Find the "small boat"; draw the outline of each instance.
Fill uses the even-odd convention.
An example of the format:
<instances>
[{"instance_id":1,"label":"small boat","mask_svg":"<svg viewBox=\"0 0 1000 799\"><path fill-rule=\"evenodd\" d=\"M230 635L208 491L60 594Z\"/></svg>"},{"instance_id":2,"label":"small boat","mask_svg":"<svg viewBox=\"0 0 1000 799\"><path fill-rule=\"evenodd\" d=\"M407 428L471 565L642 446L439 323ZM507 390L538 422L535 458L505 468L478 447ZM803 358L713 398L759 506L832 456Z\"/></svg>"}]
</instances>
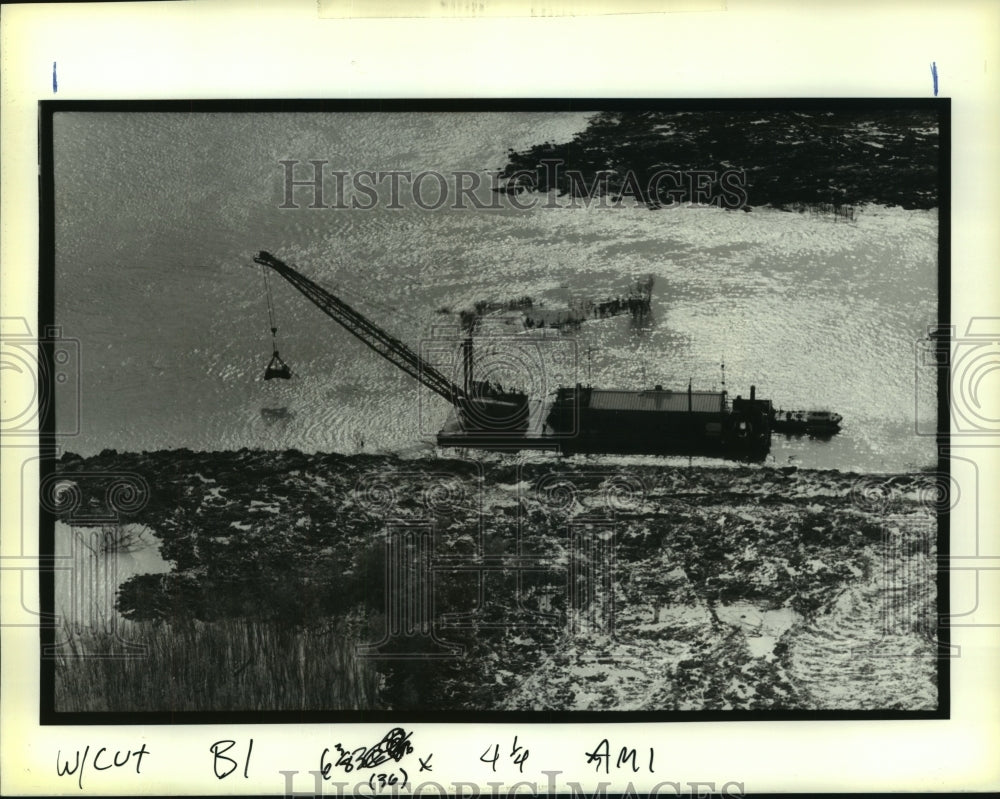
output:
<instances>
[{"instance_id":1,"label":"small boat","mask_svg":"<svg viewBox=\"0 0 1000 799\"><path fill-rule=\"evenodd\" d=\"M830 411L820 410L803 410L789 411L777 410L772 421L772 430L776 432L795 433L804 433L832 435L840 430L842 419L841 415Z\"/></svg>"}]
</instances>

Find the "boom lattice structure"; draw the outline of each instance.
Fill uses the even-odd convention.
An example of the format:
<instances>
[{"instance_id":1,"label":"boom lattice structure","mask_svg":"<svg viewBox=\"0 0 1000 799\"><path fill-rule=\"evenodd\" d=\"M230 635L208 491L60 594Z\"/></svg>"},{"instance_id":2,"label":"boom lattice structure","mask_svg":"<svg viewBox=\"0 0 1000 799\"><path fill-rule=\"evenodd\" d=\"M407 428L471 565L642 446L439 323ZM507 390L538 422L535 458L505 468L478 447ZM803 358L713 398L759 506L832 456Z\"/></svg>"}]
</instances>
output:
<instances>
[{"instance_id":1,"label":"boom lattice structure","mask_svg":"<svg viewBox=\"0 0 1000 799\"><path fill-rule=\"evenodd\" d=\"M254 258L255 262L266 268L270 268L286 280L321 310L380 355L453 404L457 405L467 400L466 392L406 345L380 328L346 303L268 252L260 251Z\"/></svg>"}]
</instances>

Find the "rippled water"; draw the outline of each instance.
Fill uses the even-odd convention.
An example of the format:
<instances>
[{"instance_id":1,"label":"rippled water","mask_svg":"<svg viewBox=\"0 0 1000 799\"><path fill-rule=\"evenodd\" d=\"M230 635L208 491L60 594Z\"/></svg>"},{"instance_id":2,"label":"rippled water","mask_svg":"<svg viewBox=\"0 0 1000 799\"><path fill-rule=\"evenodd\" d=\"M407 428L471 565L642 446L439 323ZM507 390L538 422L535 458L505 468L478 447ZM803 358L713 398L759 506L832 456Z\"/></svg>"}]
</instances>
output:
<instances>
[{"instance_id":1,"label":"rippled water","mask_svg":"<svg viewBox=\"0 0 1000 799\"><path fill-rule=\"evenodd\" d=\"M55 122L57 251L56 322L81 341L82 431L65 448L84 454L103 450L286 448L305 450L427 452L449 409L310 305L280 278L273 280L281 351L297 375L289 382L261 380L270 347L262 278L251 257L262 248L293 264L415 348L455 318L437 311L528 294L554 308L573 298L624 294L633 278L654 274L653 320L639 327L626 317L585 323L570 339L577 355L567 372L540 377L544 389L575 379L606 387L717 387L724 358L728 390L746 395L750 385L784 408L825 407L844 414L844 431L830 442L775 436L773 461L841 470L896 471L934 464L934 440L913 434L915 415L933 428L934 376L916 367L915 344L936 320L937 216L935 212L866 207L850 222L830 216L755 209L751 214L708 208L556 208L423 211L403 196L404 208L363 211L308 209L282 209L282 159L327 159L333 169L494 170L504 165L506 149L568 139L585 125L588 114L351 114L347 115L58 114ZM57 412L65 415L72 399L65 387L57 397Z\"/></svg>"}]
</instances>

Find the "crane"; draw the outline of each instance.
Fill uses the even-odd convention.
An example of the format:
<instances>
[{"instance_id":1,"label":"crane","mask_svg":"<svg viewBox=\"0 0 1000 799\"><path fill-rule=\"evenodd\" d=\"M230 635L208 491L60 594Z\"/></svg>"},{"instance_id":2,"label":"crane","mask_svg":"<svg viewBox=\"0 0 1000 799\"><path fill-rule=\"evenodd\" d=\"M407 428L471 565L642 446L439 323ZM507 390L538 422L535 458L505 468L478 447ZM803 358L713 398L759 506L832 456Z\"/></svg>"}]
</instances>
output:
<instances>
[{"instance_id":1,"label":"crane","mask_svg":"<svg viewBox=\"0 0 1000 799\"><path fill-rule=\"evenodd\" d=\"M467 337L463 342L464 385L460 387L401 341L389 334L349 305L270 253L262 250L252 259L258 264L275 272L286 280L323 312L384 358L456 407L464 423L480 429L489 429L492 422L501 422L505 428L509 428L513 420L527 424L528 408L527 395L522 392L497 392L487 383L472 380L472 339Z\"/></svg>"}]
</instances>

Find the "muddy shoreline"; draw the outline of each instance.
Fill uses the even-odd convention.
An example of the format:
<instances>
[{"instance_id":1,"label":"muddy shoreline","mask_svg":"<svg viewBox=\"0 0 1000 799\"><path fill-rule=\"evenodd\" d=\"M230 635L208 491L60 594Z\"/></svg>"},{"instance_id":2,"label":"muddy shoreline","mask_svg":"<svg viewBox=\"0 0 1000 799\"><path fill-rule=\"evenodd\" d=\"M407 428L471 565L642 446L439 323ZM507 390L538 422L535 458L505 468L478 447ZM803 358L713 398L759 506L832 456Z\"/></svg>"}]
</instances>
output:
<instances>
[{"instance_id":1,"label":"muddy shoreline","mask_svg":"<svg viewBox=\"0 0 1000 799\"><path fill-rule=\"evenodd\" d=\"M377 695L366 706L385 709L526 710L933 709L937 705L936 658L930 627L935 608L936 485L932 474L865 475L750 466L704 467L609 466L596 459L512 462L266 451L121 453L108 450L87 459L67 453L57 463L55 485L75 485L76 507L54 503L57 518L69 524L91 504L112 499L111 485L128 474L138 488L117 511L121 521L150 527L171 572L133 577L118 591L117 608L131 624L222 626L248 620L306 632L334 625L352 635L379 675ZM387 585L400 581L431 598L426 608L401 607ZM246 695L242 706L270 710L265 700ZM395 556L400 569L394 576L386 563Z\"/></svg>"}]
</instances>

